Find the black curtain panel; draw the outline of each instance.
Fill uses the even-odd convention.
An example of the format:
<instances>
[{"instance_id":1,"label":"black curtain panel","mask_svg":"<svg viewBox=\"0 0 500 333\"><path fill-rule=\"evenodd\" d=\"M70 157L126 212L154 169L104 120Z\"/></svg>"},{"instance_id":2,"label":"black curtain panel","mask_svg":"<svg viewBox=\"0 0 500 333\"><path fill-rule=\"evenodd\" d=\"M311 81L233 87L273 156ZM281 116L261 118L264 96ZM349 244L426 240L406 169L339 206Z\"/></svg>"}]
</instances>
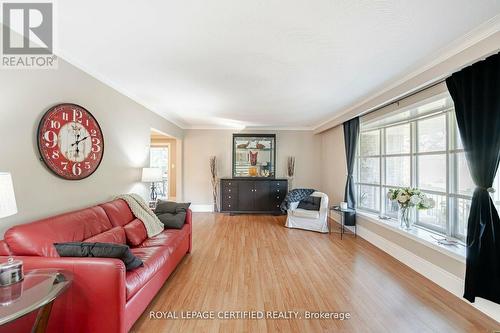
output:
<instances>
[{"instance_id":1,"label":"black curtain panel","mask_svg":"<svg viewBox=\"0 0 500 333\"><path fill-rule=\"evenodd\" d=\"M344 199L347 203L349 208L355 208L356 200L354 179L353 178L356 150L358 142L359 134L359 116L348 121L343 123L344 137L346 154L347 168L347 177L345 189L345 194ZM356 221L355 218L356 218L355 214L345 214L345 225L355 225Z\"/></svg>"},{"instance_id":2,"label":"black curtain panel","mask_svg":"<svg viewBox=\"0 0 500 333\"><path fill-rule=\"evenodd\" d=\"M470 172L476 187L473 195L467 229L467 247L466 270L464 298L471 302L475 302L475 297L480 297L500 304L500 221L498 213L490 196L491 188L499 165L500 157L500 54L496 54L457 72L447 79L446 83L455 105L455 110L458 126Z\"/></svg>"}]
</instances>

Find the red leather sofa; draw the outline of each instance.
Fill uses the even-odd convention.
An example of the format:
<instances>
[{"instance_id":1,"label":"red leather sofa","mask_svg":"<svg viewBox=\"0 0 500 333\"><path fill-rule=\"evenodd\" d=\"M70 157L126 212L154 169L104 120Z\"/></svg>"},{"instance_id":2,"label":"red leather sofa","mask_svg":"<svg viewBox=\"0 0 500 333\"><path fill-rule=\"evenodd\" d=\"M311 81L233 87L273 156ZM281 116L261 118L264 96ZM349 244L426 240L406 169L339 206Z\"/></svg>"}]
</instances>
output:
<instances>
[{"instance_id":1,"label":"red leather sofa","mask_svg":"<svg viewBox=\"0 0 500 333\"><path fill-rule=\"evenodd\" d=\"M70 288L54 303L48 327L48 332L117 333L128 332L147 306L185 255L191 251L192 239L192 213L188 209L185 226L180 230L166 229L160 234L151 238L147 238L146 230L141 221L135 218L124 200L116 200L111 202L26 224L18 225L9 229L0 245L0 260L4 261L9 254L24 261L24 270L40 268L56 268L70 271L73 275L73 282ZM127 272L122 260L106 258L83 258L59 257L52 243L77 241L127 243L134 255L143 260L144 266ZM27 326L28 319L22 318L10 325L3 327L11 332L22 331L21 326Z\"/></svg>"}]
</instances>

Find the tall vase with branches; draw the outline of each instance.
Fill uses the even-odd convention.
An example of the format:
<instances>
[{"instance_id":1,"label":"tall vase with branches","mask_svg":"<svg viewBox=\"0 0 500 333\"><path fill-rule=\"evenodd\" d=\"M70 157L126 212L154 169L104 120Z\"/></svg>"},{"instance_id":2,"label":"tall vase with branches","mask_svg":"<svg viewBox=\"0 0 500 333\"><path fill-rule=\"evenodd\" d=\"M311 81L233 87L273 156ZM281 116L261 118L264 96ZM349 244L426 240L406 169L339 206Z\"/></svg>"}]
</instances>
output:
<instances>
[{"instance_id":1,"label":"tall vase with branches","mask_svg":"<svg viewBox=\"0 0 500 333\"><path fill-rule=\"evenodd\" d=\"M294 156L290 156L287 160L287 168L288 188L289 192L292 188L293 190L293 180L295 172L295 158Z\"/></svg>"},{"instance_id":2,"label":"tall vase with branches","mask_svg":"<svg viewBox=\"0 0 500 333\"><path fill-rule=\"evenodd\" d=\"M217 160L216 156L211 156L209 160L209 163L211 178L212 194L213 198L214 212L218 212L219 211L218 198L218 187L217 166Z\"/></svg>"}]
</instances>

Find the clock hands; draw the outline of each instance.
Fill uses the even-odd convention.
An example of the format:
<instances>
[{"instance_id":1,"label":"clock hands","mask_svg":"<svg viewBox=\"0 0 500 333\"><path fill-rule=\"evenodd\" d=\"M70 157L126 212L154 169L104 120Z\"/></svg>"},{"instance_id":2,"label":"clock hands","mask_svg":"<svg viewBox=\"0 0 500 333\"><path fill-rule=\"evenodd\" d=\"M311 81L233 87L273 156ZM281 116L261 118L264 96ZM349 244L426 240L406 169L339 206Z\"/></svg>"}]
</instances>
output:
<instances>
[{"instance_id":1,"label":"clock hands","mask_svg":"<svg viewBox=\"0 0 500 333\"><path fill-rule=\"evenodd\" d=\"M75 137L75 142L71 144L71 145L67 147L74 147L76 144L76 149L74 153L75 159L79 154L79 149L78 145L80 141L79 139L80 137L80 128L76 123L72 123L74 124L71 124L71 129L73 130L73 134ZM69 129L68 130L69 132Z\"/></svg>"},{"instance_id":2,"label":"clock hands","mask_svg":"<svg viewBox=\"0 0 500 333\"><path fill-rule=\"evenodd\" d=\"M88 137L89 139L89 136L83 137L85 138L79 139L80 134L79 136L79 133L77 136L77 140L70 146L75 146L76 144L76 147L75 156L79 156L79 151L80 153L79 147L79 143L87 139Z\"/></svg>"},{"instance_id":3,"label":"clock hands","mask_svg":"<svg viewBox=\"0 0 500 333\"><path fill-rule=\"evenodd\" d=\"M76 146L75 157L79 156L79 148L78 143L79 145L79 140L78 140L80 136L79 129L78 130L78 134L76 135L76 139L75 143L72 144L73 147L76 143Z\"/></svg>"},{"instance_id":4,"label":"clock hands","mask_svg":"<svg viewBox=\"0 0 500 333\"><path fill-rule=\"evenodd\" d=\"M87 139L88 138L90 137L88 136L87 136L79 140L78 137L81 135L77 135L77 139L75 143L71 144L71 146L73 146L77 145L77 150L78 148L78 144L83 141Z\"/></svg>"}]
</instances>

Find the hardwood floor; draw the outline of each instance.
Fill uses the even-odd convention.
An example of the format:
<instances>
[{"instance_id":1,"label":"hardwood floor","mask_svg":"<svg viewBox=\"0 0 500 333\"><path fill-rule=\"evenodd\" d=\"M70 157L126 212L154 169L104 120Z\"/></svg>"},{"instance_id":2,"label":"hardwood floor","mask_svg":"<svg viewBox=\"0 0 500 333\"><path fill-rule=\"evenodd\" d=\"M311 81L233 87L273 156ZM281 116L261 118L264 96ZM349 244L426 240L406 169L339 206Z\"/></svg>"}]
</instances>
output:
<instances>
[{"instance_id":1,"label":"hardwood floor","mask_svg":"<svg viewBox=\"0 0 500 333\"><path fill-rule=\"evenodd\" d=\"M132 329L132 332L318 332L326 331L357 332L489 332L500 329L500 324L475 309L362 239L348 236L341 240L338 234L322 234L299 230L288 229L283 226L285 217L247 215L231 216L207 213L198 213L194 215L193 251L183 261ZM282 319L249 319L241 320L203 319L150 319L150 311L175 311L177 316L181 316L181 311L215 311L215 316L221 311L297 311L302 318L286 320ZM319 319L304 319L305 311L348 312L352 318L347 320Z\"/></svg>"}]
</instances>

